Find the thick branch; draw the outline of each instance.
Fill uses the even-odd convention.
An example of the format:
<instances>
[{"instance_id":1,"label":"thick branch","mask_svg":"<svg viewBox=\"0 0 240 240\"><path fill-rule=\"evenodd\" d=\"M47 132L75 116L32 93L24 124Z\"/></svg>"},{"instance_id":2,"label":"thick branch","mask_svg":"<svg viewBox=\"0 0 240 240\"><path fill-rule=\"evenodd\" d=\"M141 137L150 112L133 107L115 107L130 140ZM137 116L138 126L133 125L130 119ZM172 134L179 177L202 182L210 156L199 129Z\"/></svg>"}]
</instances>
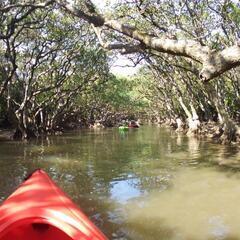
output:
<instances>
[{"instance_id":1,"label":"thick branch","mask_svg":"<svg viewBox=\"0 0 240 240\"><path fill-rule=\"evenodd\" d=\"M104 49L111 50L121 50L121 54L128 54L140 52L144 50L145 48L144 44L141 43L137 45L132 44L120 43L114 43L104 42L104 41L101 36L101 30L100 28L96 28L92 23L92 26L96 34L100 44Z\"/></svg>"},{"instance_id":2,"label":"thick branch","mask_svg":"<svg viewBox=\"0 0 240 240\"><path fill-rule=\"evenodd\" d=\"M170 39L163 37L156 37L146 33L140 31L135 27L125 24L119 22L115 20L110 20L96 13L87 13L73 7L69 4L65 4L61 3L60 5L67 11L73 15L85 20L90 23L97 27L103 26L123 34L133 39L138 41L143 44L148 48L162 53L167 53L173 55L187 57L193 59L193 60L202 64L202 70L200 73L200 78L204 81L208 81L215 77L219 76L226 71L239 65L240 65L240 46L238 45L230 47L218 52L212 51L209 47L201 45L200 43L192 40L176 40Z\"/></svg>"},{"instance_id":3,"label":"thick branch","mask_svg":"<svg viewBox=\"0 0 240 240\"><path fill-rule=\"evenodd\" d=\"M236 45L235 45L218 52L213 51L207 56L206 57L203 62L203 67L201 72L200 73L200 77L203 81L207 81L213 78L218 76L227 71L240 65L240 46Z\"/></svg>"}]
</instances>

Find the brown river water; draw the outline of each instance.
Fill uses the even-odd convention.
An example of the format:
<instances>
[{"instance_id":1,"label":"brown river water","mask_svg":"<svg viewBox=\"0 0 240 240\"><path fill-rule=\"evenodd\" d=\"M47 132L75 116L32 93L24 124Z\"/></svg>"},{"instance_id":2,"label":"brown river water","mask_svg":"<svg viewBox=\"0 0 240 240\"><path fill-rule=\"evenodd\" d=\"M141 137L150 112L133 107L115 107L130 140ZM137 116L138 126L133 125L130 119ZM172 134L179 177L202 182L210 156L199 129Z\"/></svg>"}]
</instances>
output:
<instances>
[{"instance_id":1,"label":"brown river water","mask_svg":"<svg viewBox=\"0 0 240 240\"><path fill-rule=\"evenodd\" d=\"M139 129L131 129L127 132L121 132L117 129L95 130L83 130L49 138L45 140L36 140L28 142L22 142L0 141L0 199L3 200L14 190L27 174L36 168L43 168L86 214L106 235L109 239L128 240L234 240L240 239L240 154L238 146L224 146L178 134L167 129L150 126L144 126Z\"/></svg>"}]
</instances>

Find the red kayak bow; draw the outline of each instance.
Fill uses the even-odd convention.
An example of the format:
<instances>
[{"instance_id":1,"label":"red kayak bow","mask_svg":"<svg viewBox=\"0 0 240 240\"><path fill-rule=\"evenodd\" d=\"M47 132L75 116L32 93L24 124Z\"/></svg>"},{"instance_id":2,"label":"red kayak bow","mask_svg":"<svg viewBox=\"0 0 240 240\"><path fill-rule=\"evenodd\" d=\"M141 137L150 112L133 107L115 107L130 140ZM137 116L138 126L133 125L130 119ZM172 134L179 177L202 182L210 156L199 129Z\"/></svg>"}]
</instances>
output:
<instances>
[{"instance_id":1,"label":"red kayak bow","mask_svg":"<svg viewBox=\"0 0 240 240\"><path fill-rule=\"evenodd\" d=\"M36 170L26 181L22 183L12 195L4 201L0 208L0 240L55 240L105 240L107 239L71 200L63 193L43 170Z\"/></svg>"}]
</instances>

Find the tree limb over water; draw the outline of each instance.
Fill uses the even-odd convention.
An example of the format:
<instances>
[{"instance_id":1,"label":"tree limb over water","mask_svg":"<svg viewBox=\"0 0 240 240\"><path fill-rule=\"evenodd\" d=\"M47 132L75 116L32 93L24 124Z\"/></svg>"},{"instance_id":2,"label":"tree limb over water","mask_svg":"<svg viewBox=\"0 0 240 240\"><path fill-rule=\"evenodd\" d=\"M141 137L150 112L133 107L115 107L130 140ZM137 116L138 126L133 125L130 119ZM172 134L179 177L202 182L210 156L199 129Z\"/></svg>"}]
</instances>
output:
<instances>
[{"instance_id":1,"label":"tree limb over water","mask_svg":"<svg viewBox=\"0 0 240 240\"><path fill-rule=\"evenodd\" d=\"M139 30L138 28L131 25L122 23L119 21L111 19L97 13L95 7L91 1L85 1L88 10L84 11L69 4L64 1L55 1L64 9L71 14L88 22L96 27L103 27L115 31L124 35L139 43L138 45L121 44L117 43L109 44L102 44L102 46L110 50L120 49L124 52L129 53L147 49L154 50L161 53L166 53L171 55L187 57L202 65L199 76L202 81L206 82L218 76L227 71L240 65L240 45L236 43L235 45L226 48L222 50L217 51L194 40L183 40L171 39L167 37L158 37L148 33Z\"/></svg>"}]
</instances>

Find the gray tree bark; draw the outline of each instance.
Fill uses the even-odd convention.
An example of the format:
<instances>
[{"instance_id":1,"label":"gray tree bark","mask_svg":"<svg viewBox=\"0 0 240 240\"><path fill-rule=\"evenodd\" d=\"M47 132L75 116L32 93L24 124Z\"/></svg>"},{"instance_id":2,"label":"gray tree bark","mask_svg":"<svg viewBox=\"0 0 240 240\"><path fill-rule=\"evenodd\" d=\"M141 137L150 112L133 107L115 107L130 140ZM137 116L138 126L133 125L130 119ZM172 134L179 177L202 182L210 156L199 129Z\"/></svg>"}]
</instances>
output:
<instances>
[{"instance_id":1,"label":"gray tree bark","mask_svg":"<svg viewBox=\"0 0 240 240\"><path fill-rule=\"evenodd\" d=\"M95 10L95 8L89 0L88 2L91 6L91 11L85 11L76 8L70 4L59 0L55 0L63 9L71 14L92 24L96 27L103 27L123 34L139 42L137 45L119 44L102 43L103 47L110 49L119 49L126 50L126 53L132 53L131 49L135 51L143 50L147 49L156 51L161 53L165 53L173 55L186 57L191 59L198 63L202 63L202 67L199 72L199 77L202 81L206 82L218 76L227 71L240 65L240 45L236 43L236 45L228 47L220 51L216 51L207 46L202 46L199 42L191 40L175 40L163 37L156 37L141 31L135 27L120 22L115 20L109 19L99 14Z\"/></svg>"}]
</instances>

